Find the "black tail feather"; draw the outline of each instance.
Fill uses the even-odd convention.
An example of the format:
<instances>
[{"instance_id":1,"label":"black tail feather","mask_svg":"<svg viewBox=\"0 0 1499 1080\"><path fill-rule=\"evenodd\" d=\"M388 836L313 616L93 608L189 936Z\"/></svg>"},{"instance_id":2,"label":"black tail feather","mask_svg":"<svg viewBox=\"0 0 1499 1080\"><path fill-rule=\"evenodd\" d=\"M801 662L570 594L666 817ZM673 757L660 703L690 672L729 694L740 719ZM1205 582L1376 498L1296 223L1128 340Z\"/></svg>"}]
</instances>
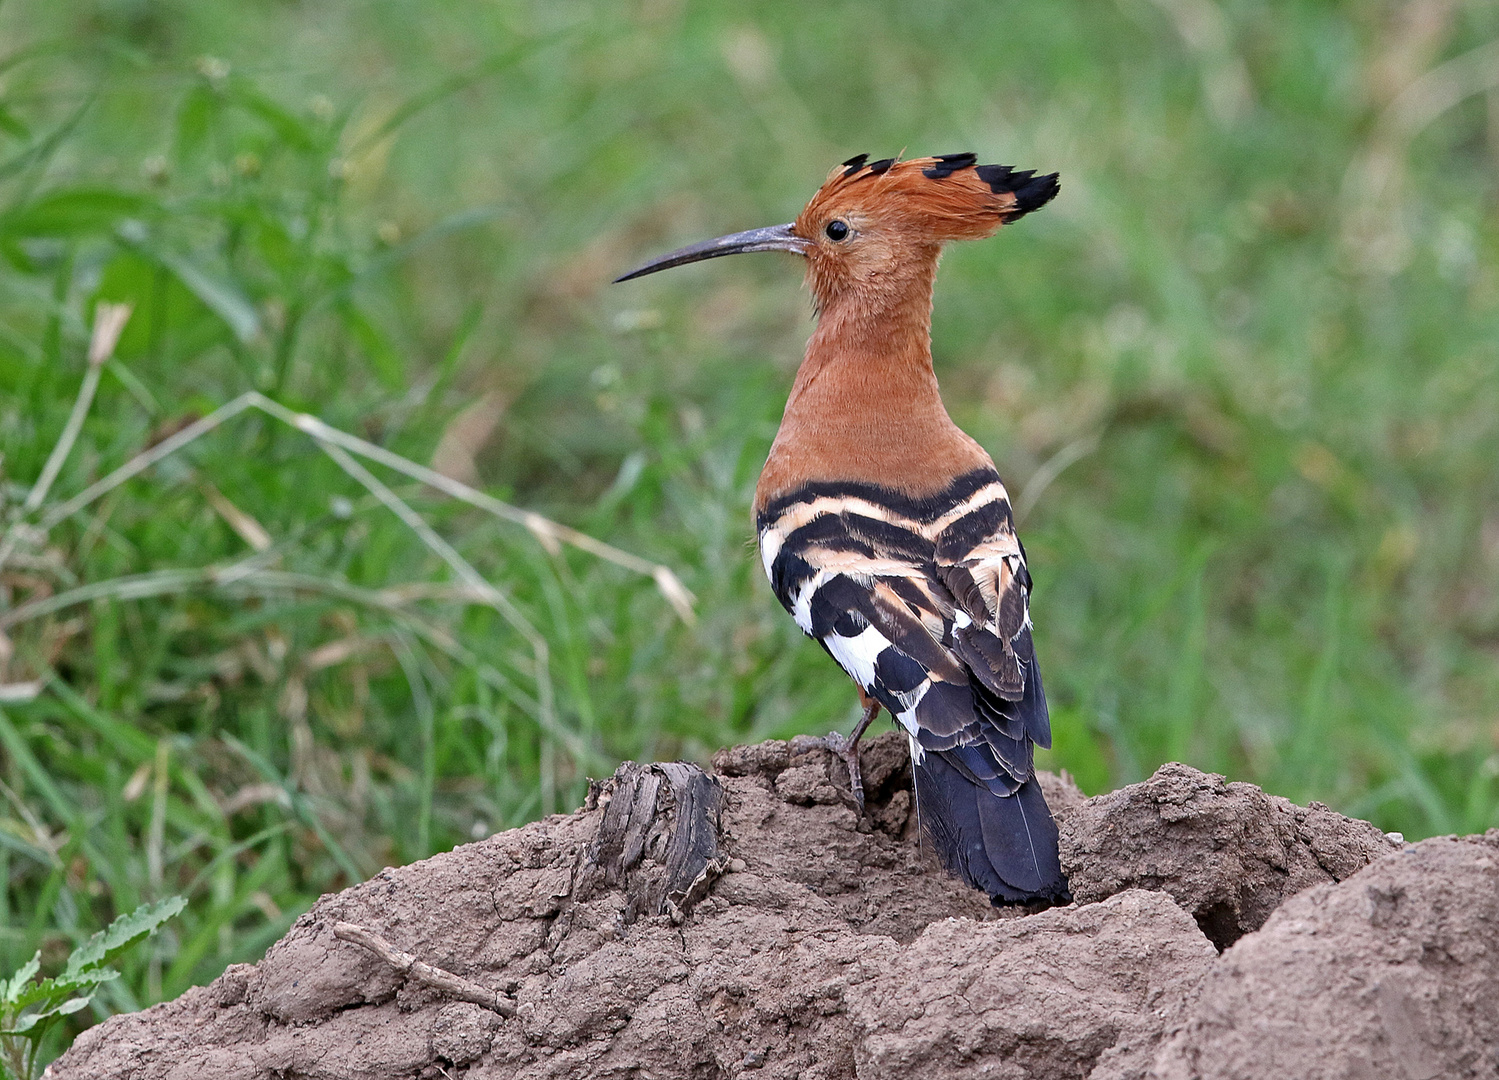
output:
<instances>
[{"instance_id":1,"label":"black tail feather","mask_svg":"<svg viewBox=\"0 0 1499 1080\"><path fill-rule=\"evenodd\" d=\"M1058 859L1058 832L1035 777L1028 780L1012 795L1000 796L969 778L940 752L927 751L920 763L913 762L919 817L945 867L967 883L986 892L994 904L1050 902L1058 905L1071 899Z\"/></svg>"}]
</instances>

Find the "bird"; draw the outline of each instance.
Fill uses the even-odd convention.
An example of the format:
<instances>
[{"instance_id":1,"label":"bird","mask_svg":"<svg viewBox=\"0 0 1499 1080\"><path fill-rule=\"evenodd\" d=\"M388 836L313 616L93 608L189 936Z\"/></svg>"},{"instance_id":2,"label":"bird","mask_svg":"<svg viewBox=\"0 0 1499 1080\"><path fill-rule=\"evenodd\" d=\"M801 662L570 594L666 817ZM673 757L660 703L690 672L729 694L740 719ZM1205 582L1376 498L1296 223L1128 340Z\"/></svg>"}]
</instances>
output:
<instances>
[{"instance_id":1,"label":"bird","mask_svg":"<svg viewBox=\"0 0 1499 1080\"><path fill-rule=\"evenodd\" d=\"M848 739L833 731L822 743L847 763L854 799L864 811L858 742L882 708L904 729L909 745L919 821L945 868L999 905L1063 905L1071 899L1058 855L1058 831L1036 777L1033 749L1052 744L1049 717L1032 635L1031 578L1006 489L989 454L951 419L939 391L931 354L932 289L944 244L986 237L1050 202L1060 191L1059 175L981 163L973 152L912 159L853 157L836 166L793 222L725 235L663 255L620 277L620 282L706 259L749 252L788 252L804 258L816 322L754 495L752 510L760 558L776 597L806 635L818 641L856 686L863 713Z\"/></svg>"}]
</instances>

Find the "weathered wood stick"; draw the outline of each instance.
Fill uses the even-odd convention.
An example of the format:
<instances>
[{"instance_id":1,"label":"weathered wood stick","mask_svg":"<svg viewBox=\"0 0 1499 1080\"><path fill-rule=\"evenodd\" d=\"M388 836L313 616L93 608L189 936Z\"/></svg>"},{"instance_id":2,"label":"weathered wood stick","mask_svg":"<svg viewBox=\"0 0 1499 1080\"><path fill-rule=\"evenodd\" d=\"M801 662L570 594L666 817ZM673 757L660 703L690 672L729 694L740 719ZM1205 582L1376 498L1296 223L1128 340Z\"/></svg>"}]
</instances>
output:
<instances>
[{"instance_id":1,"label":"weathered wood stick","mask_svg":"<svg viewBox=\"0 0 1499 1080\"><path fill-rule=\"evenodd\" d=\"M409 977L456 1000L473 1003L507 1018L514 1017L516 1010L515 1000L500 991L487 988L478 983L420 961L411 954L395 949L381 936L361 926L346 922L337 922L333 928L336 938L356 944L377 956L399 974Z\"/></svg>"}]
</instances>

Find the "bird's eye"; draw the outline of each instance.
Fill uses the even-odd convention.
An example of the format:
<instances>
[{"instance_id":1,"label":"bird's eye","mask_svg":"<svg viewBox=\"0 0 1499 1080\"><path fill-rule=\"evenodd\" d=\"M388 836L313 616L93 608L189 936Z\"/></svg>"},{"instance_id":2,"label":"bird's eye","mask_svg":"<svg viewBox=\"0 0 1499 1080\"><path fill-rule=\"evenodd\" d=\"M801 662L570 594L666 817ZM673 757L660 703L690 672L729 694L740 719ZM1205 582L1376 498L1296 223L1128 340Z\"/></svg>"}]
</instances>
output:
<instances>
[{"instance_id":1,"label":"bird's eye","mask_svg":"<svg viewBox=\"0 0 1499 1080\"><path fill-rule=\"evenodd\" d=\"M835 219L827 224L825 231L827 237L835 242L845 240L850 233L850 228L845 222Z\"/></svg>"}]
</instances>

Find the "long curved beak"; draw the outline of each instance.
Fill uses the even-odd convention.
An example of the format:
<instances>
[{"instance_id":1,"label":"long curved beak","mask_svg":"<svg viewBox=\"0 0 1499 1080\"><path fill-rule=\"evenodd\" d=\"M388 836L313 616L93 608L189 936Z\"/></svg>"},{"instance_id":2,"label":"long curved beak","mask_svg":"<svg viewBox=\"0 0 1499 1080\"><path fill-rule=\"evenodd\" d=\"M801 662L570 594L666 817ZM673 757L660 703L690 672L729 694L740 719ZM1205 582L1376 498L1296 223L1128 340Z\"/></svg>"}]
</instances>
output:
<instances>
[{"instance_id":1,"label":"long curved beak","mask_svg":"<svg viewBox=\"0 0 1499 1080\"><path fill-rule=\"evenodd\" d=\"M788 223L726 235L683 248L660 257L634 270L615 279L616 284L669 268L721 256L750 252L771 251L785 251L805 255L811 247L810 242L793 233L794 224Z\"/></svg>"}]
</instances>

